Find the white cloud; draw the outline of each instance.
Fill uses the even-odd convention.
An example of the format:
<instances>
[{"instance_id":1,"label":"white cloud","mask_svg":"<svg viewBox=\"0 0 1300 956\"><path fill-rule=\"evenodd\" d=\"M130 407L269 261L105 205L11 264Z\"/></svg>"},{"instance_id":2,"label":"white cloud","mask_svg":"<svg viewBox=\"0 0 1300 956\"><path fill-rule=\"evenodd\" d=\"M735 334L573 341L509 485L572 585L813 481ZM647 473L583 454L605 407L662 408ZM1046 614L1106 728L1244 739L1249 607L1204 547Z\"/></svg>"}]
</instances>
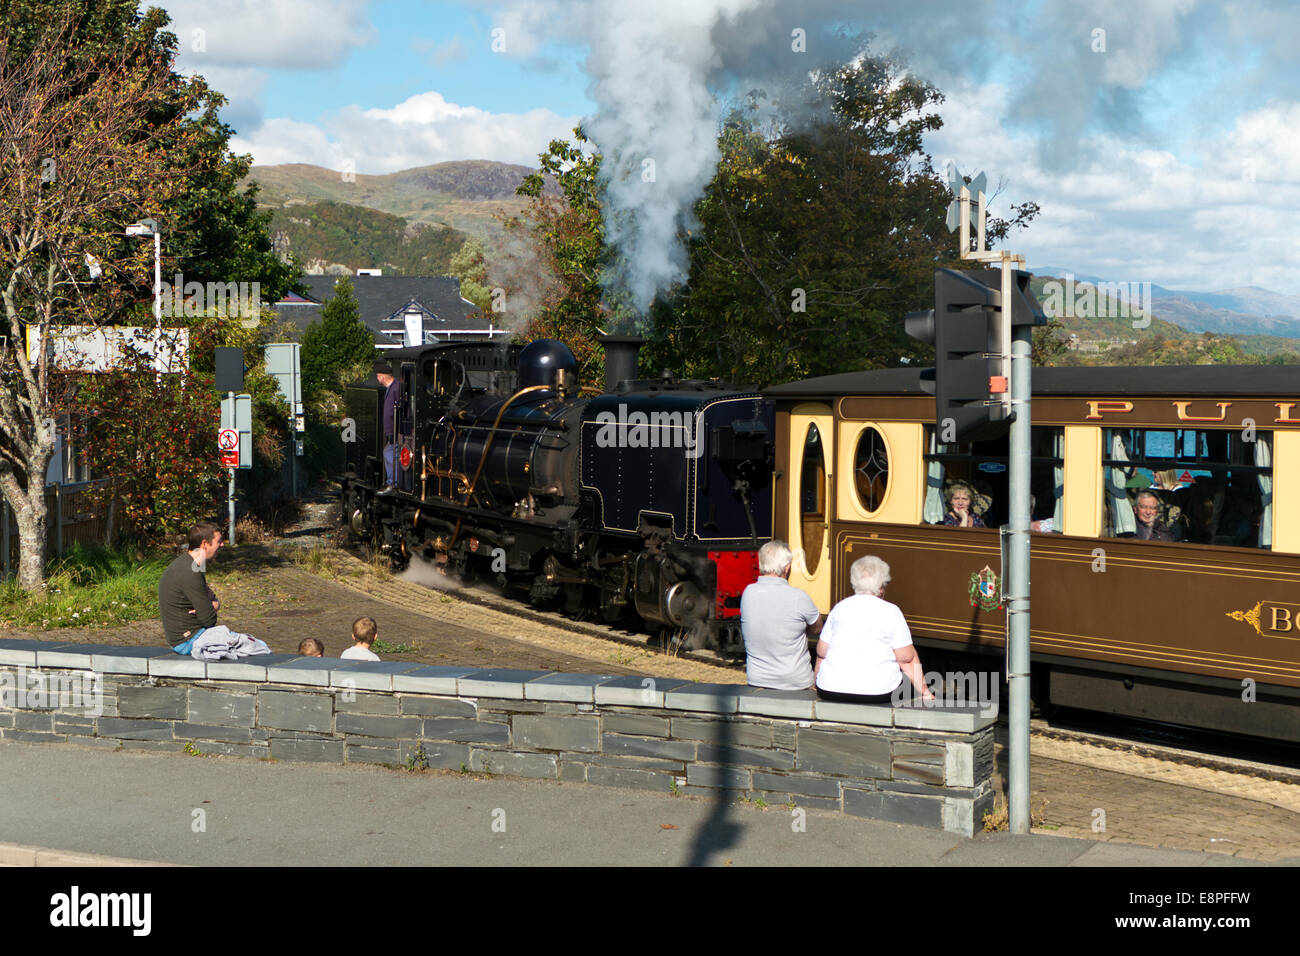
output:
<instances>
[{"instance_id":1,"label":"white cloud","mask_svg":"<svg viewBox=\"0 0 1300 956\"><path fill-rule=\"evenodd\" d=\"M1151 149L1113 134L1088 138L1076 168L1062 175L1043 166L1035 137L1011 132L1002 120L1009 96L1003 88L966 86L952 90L941 110L946 126L927 141L937 165L951 158L966 175L985 169L994 185L1003 177L1008 183L993 212L1005 212L1009 204L1033 199L1043 208L1034 224L1011 239L1012 250L1026 254L1031 264L1060 266L1117 280L1150 281L1167 287L1208 290L1254 284L1284 292L1297 291L1296 265L1300 244L1290 220L1300 203L1300 102L1278 101L1238 116L1232 129L1217 139L1198 143L1195 154Z\"/></svg>"},{"instance_id":2,"label":"white cloud","mask_svg":"<svg viewBox=\"0 0 1300 956\"><path fill-rule=\"evenodd\" d=\"M232 138L232 149L252 153L257 164L304 162L339 169L350 163L357 172L379 174L446 161L484 159L535 166L538 154L544 151L551 139L567 137L578 119L539 109L523 113L494 113L453 103L434 91L417 94L388 109L361 109L356 106L345 107L319 126L283 118L270 119L249 133Z\"/></svg>"},{"instance_id":3,"label":"white cloud","mask_svg":"<svg viewBox=\"0 0 1300 956\"><path fill-rule=\"evenodd\" d=\"M178 36L181 66L206 71L210 65L326 69L340 64L351 48L372 42L376 34L367 17L369 0L158 0L172 18L171 30Z\"/></svg>"}]
</instances>

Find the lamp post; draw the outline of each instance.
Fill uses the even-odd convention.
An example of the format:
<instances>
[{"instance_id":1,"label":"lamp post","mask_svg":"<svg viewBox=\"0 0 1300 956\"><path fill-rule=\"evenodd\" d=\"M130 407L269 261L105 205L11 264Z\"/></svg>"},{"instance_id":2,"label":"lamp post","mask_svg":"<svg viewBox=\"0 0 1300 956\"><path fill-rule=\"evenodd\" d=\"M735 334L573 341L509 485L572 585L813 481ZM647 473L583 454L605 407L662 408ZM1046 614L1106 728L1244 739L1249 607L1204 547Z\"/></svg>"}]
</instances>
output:
<instances>
[{"instance_id":1,"label":"lamp post","mask_svg":"<svg viewBox=\"0 0 1300 956\"><path fill-rule=\"evenodd\" d=\"M154 241L154 298L153 313L155 321L155 364L159 362L162 332L161 315L161 235L156 220L147 218L125 228L125 234L131 236L152 236ZM156 369L160 380L161 377L161 366Z\"/></svg>"}]
</instances>

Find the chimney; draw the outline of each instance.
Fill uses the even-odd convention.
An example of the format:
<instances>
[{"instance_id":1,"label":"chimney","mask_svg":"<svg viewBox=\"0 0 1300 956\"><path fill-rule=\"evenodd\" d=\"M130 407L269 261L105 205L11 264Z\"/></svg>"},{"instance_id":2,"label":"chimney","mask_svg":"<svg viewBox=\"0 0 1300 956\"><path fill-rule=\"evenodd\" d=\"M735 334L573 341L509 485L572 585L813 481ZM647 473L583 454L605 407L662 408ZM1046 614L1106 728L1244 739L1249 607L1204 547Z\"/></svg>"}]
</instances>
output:
<instances>
[{"instance_id":1,"label":"chimney","mask_svg":"<svg viewBox=\"0 0 1300 956\"><path fill-rule=\"evenodd\" d=\"M637 379L637 370L639 349L647 340L638 336L607 336L598 336L598 341L605 349L605 390L610 393L615 392L621 382Z\"/></svg>"}]
</instances>

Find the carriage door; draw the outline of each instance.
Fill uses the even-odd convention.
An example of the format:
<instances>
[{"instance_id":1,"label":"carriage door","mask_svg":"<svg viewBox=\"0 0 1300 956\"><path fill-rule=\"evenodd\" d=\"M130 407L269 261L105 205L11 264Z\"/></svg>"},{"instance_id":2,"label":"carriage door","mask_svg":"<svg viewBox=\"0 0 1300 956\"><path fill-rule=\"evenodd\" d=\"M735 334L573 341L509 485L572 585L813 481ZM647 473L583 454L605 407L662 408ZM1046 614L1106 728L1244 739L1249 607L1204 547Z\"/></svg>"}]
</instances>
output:
<instances>
[{"instance_id":1,"label":"carriage door","mask_svg":"<svg viewBox=\"0 0 1300 956\"><path fill-rule=\"evenodd\" d=\"M784 463L785 473L791 477L787 499L790 546L794 554L789 583L807 592L822 613L829 613L831 593L831 569L829 521L832 452L830 445L833 433L831 409L823 405L807 404L794 407L790 416L789 460Z\"/></svg>"}]
</instances>

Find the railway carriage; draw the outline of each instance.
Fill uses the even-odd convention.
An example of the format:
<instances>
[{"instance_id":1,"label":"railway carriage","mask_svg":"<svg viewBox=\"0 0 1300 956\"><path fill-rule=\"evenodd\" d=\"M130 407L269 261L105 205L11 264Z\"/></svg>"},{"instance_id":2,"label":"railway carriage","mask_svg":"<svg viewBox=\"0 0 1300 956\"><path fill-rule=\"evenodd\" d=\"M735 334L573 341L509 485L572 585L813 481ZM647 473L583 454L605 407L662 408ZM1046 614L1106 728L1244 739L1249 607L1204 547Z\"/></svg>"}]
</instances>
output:
<instances>
[{"instance_id":1,"label":"railway carriage","mask_svg":"<svg viewBox=\"0 0 1300 956\"><path fill-rule=\"evenodd\" d=\"M1300 741L1300 479L1300 375L1295 367L1044 368L1033 371L1031 492L1033 500L1031 652L1037 701L1288 741ZM970 664L977 654L986 668L1005 652L1006 615L1000 604L1000 528L1008 519L1008 439L946 446L935 441L933 397L922 390L919 370L893 369L837 375L769 388L776 405L773 533L797 550L791 582L805 589L824 612L850 592L849 565L863 554L877 554L892 566L888 598L904 610L928 670L941 660ZM945 492L959 480L973 487L985 528L946 526ZM1135 498L1153 493L1176 542L1136 538Z\"/></svg>"}]
</instances>

